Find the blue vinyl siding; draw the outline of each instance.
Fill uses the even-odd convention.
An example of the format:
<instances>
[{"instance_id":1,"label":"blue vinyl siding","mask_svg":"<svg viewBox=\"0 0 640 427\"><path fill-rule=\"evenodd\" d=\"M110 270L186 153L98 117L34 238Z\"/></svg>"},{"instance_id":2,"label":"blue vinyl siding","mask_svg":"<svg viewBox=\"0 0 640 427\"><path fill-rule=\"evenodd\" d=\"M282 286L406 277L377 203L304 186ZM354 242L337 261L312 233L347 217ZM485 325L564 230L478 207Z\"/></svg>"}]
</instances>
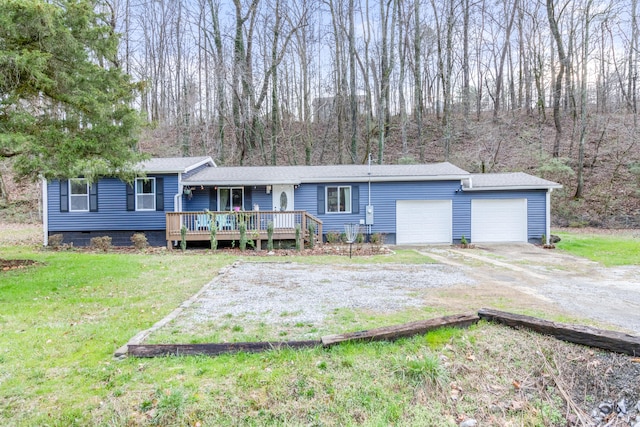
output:
<instances>
[{"instance_id":1,"label":"blue vinyl siding","mask_svg":"<svg viewBox=\"0 0 640 427\"><path fill-rule=\"evenodd\" d=\"M295 197L296 209L306 210L323 221L323 232L334 231L343 232L345 223L358 223L365 218L365 208L368 203L369 187L367 183L345 183L338 182L322 184L303 184L296 190ZM374 224L371 230L373 234L379 232L389 235L395 235L396 229L396 200L448 200L454 198L455 192L460 186L460 181L428 181L424 182L399 182L371 183L371 203L374 207ZM343 185L359 186L359 214L332 213L317 214L317 187Z\"/></svg>"},{"instance_id":2,"label":"blue vinyl siding","mask_svg":"<svg viewBox=\"0 0 640 427\"><path fill-rule=\"evenodd\" d=\"M260 210L265 211L272 210L272 194L266 194L266 186L258 186L252 190L252 206L245 206L246 209L253 209L253 205L256 204L258 205ZM299 209L298 206L297 193L294 193L294 209Z\"/></svg>"},{"instance_id":3,"label":"blue vinyl siding","mask_svg":"<svg viewBox=\"0 0 640 427\"><path fill-rule=\"evenodd\" d=\"M527 199L527 237L530 242L539 241L541 237L546 231L546 190L529 190L525 191L511 191L459 192L454 200L454 214L453 235L455 241L459 241L462 235L469 239L471 232L471 200L476 199Z\"/></svg>"},{"instance_id":4,"label":"blue vinyl siding","mask_svg":"<svg viewBox=\"0 0 640 427\"><path fill-rule=\"evenodd\" d=\"M193 188L191 199L183 194L183 211L202 211L206 209L217 211L217 190L211 187L206 187L201 190L199 186ZM245 187L245 199L244 204L245 210L252 210L254 204L258 204L261 210L271 210L272 206L272 194L266 194L266 186L250 187ZM211 196L213 192L214 197ZM249 190L251 193L249 196Z\"/></svg>"},{"instance_id":5,"label":"blue vinyl siding","mask_svg":"<svg viewBox=\"0 0 640 427\"><path fill-rule=\"evenodd\" d=\"M148 175L164 178L164 211L126 211L126 184L118 179L112 178L104 178L99 180L98 187L98 212L60 212L60 182L56 180L48 183L49 232L72 231L125 230L143 231L148 230L164 230L166 225L165 212L170 212L174 210L174 196L177 191L177 175Z\"/></svg>"},{"instance_id":6,"label":"blue vinyl siding","mask_svg":"<svg viewBox=\"0 0 640 427\"><path fill-rule=\"evenodd\" d=\"M192 191L191 198L185 195L183 195L182 207L183 211L203 211L206 209L210 209L210 190L208 186L201 190L199 186L195 187L192 187Z\"/></svg>"}]
</instances>

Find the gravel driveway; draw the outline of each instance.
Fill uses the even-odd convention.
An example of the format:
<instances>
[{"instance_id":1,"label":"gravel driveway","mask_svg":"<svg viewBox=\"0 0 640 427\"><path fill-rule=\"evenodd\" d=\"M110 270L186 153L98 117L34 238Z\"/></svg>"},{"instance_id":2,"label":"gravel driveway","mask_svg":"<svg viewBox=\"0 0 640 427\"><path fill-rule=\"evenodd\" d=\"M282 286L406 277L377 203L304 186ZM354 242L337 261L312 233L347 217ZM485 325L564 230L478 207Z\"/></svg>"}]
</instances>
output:
<instances>
[{"instance_id":1,"label":"gravel driveway","mask_svg":"<svg viewBox=\"0 0 640 427\"><path fill-rule=\"evenodd\" d=\"M265 325L282 330L283 325L306 324L313 334L323 330L323 323L343 309L382 314L415 308L438 313L472 313L482 307L492 307L507 311L523 311L544 317L560 315L584 324L589 318L598 325L640 334L640 266L606 268L596 263L554 250L545 250L530 244L484 245L471 249L460 249L448 246L414 247L417 251L436 260L438 264L351 264L329 265L257 262L240 262L228 268L200 291L192 300L171 317L171 327L182 332L220 326L232 319L241 319L242 325ZM434 317L426 313L423 318Z\"/></svg>"},{"instance_id":2,"label":"gravel driveway","mask_svg":"<svg viewBox=\"0 0 640 427\"><path fill-rule=\"evenodd\" d=\"M536 246L527 244L496 244L494 245L482 245L476 249L428 248L422 251L445 265L456 266L480 283L486 285L505 286L556 306L571 317L591 319L604 324L609 324L621 329L640 334L640 265L608 268L594 262L555 250L546 250Z\"/></svg>"}]
</instances>

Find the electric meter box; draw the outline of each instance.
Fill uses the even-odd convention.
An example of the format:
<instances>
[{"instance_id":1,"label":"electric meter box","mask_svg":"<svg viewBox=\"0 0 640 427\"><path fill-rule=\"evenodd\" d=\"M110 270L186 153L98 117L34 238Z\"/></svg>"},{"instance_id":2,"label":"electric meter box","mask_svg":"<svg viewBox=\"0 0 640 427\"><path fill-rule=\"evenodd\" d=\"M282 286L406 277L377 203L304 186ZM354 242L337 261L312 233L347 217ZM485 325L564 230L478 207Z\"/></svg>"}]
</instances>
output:
<instances>
[{"instance_id":1,"label":"electric meter box","mask_svg":"<svg viewBox=\"0 0 640 427\"><path fill-rule=\"evenodd\" d=\"M374 209L373 205L368 205L366 206L365 217L365 224L368 225L373 225L374 223Z\"/></svg>"}]
</instances>

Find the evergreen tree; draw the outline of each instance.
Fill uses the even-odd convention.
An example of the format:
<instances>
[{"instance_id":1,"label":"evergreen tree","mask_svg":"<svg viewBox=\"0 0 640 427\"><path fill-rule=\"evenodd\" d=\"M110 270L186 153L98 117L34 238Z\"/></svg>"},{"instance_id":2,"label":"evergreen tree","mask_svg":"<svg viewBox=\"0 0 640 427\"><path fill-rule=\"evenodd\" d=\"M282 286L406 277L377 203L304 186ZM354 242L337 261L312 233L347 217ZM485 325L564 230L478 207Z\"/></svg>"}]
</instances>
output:
<instances>
[{"instance_id":1,"label":"evergreen tree","mask_svg":"<svg viewBox=\"0 0 640 427\"><path fill-rule=\"evenodd\" d=\"M116 55L118 38L101 14L97 12L99 5L90 0L59 0L54 4L41 0L0 0L0 158L14 158L14 168L19 177L36 180L40 175L48 179L82 175L92 178L102 175L116 173L121 176L131 169L140 156L135 151L135 132L138 126L138 113L130 106L137 89L119 68Z\"/></svg>"}]
</instances>

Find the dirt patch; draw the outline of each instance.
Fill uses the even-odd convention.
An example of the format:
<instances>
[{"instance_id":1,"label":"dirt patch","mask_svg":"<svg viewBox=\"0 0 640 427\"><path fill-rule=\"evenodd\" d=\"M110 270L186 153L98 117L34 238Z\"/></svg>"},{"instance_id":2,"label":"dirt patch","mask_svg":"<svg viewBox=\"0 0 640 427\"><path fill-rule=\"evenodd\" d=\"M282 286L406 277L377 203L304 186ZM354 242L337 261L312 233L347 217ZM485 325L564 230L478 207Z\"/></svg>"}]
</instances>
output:
<instances>
[{"instance_id":1,"label":"dirt patch","mask_svg":"<svg viewBox=\"0 0 640 427\"><path fill-rule=\"evenodd\" d=\"M4 259L0 258L0 271L7 271L28 268L26 267L42 264L33 260L9 259Z\"/></svg>"}]
</instances>

